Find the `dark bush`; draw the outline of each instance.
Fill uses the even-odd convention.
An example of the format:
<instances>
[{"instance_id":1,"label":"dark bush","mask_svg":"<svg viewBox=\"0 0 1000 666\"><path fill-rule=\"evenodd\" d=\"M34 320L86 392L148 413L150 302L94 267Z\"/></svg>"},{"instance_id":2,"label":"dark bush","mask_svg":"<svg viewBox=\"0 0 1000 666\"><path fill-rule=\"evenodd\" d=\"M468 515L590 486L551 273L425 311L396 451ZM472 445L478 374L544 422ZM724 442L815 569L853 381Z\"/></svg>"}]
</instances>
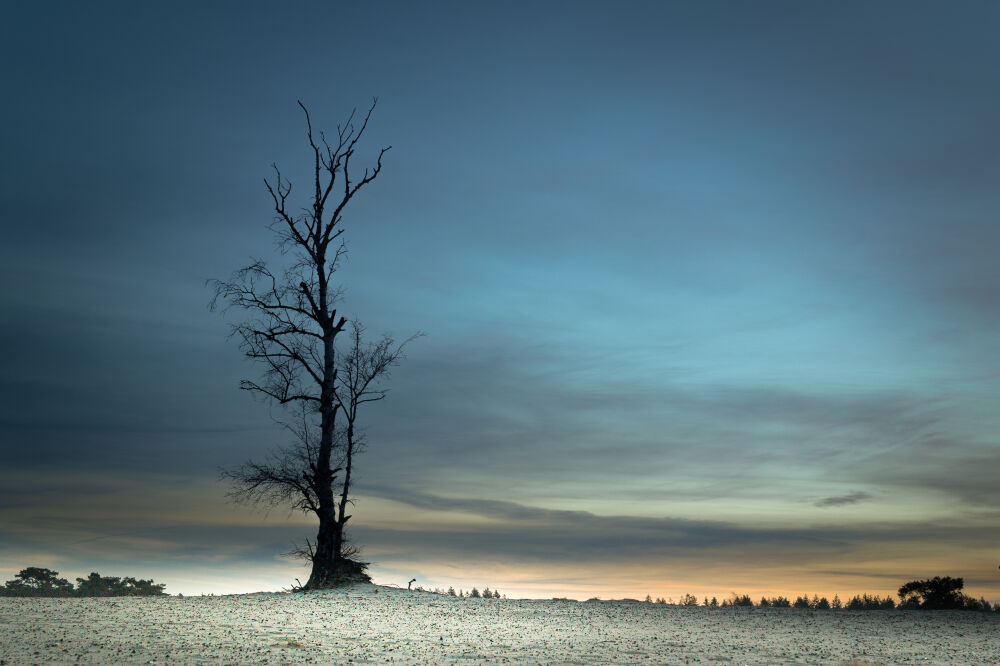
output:
<instances>
[{"instance_id":1,"label":"dark bush","mask_svg":"<svg viewBox=\"0 0 1000 666\"><path fill-rule=\"evenodd\" d=\"M733 593L730 598L722 602L722 607L753 607L754 604L748 595L737 595Z\"/></svg>"},{"instance_id":2,"label":"dark bush","mask_svg":"<svg viewBox=\"0 0 1000 666\"><path fill-rule=\"evenodd\" d=\"M164 584L156 584L151 580L140 580L130 577L121 578L117 577L102 577L98 572L92 572L86 579L76 578L77 583L76 596L89 597L136 596L158 596L164 594Z\"/></svg>"},{"instance_id":3,"label":"dark bush","mask_svg":"<svg viewBox=\"0 0 1000 666\"><path fill-rule=\"evenodd\" d=\"M1000 611L1000 603L992 604L984 598L980 596L980 600L972 602L977 607L973 608L967 608L970 610L979 610L987 612L993 611L996 612Z\"/></svg>"},{"instance_id":4,"label":"dark bush","mask_svg":"<svg viewBox=\"0 0 1000 666\"><path fill-rule=\"evenodd\" d=\"M27 597L71 597L150 596L164 595L165 584L155 584L152 579L140 580L129 577L102 577L96 572L90 574L87 579L77 578L78 586L74 589L73 585L64 579L57 578L58 572L38 567L29 567L18 573L15 580L9 581L0 590L0 596Z\"/></svg>"},{"instance_id":5,"label":"dark bush","mask_svg":"<svg viewBox=\"0 0 1000 666\"><path fill-rule=\"evenodd\" d=\"M0 591L0 595L12 597L67 597L73 595L73 585L64 579L57 578L58 572L46 568L30 567L22 570L16 575L14 580L8 581Z\"/></svg>"},{"instance_id":6,"label":"dark bush","mask_svg":"<svg viewBox=\"0 0 1000 666\"><path fill-rule=\"evenodd\" d=\"M982 610L981 604L961 592L964 586L964 578L937 577L927 580L910 581L899 588L898 595L901 600L901 606L908 608L917 608L929 610L954 609Z\"/></svg>"}]
</instances>

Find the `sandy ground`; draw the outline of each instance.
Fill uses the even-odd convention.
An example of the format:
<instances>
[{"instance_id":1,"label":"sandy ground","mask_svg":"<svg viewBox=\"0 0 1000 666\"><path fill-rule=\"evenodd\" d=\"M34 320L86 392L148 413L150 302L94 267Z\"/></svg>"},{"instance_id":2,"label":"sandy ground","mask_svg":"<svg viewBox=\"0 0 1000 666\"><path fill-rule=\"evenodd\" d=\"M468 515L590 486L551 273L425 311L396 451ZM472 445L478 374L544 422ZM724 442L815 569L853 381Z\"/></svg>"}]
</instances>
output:
<instances>
[{"instance_id":1,"label":"sandy ground","mask_svg":"<svg viewBox=\"0 0 1000 666\"><path fill-rule=\"evenodd\" d=\"M69 663L229 663L368 663L437 664L503 663L560 664L602 663L709 664L1000 664L1000 613L883 611L803 611L792 609L725 609L689 608L639 603L461 599L370 585L360 585L341 590L311 594L265 593L238 596L80 599L0 599L0 664Z\"/></svg>"}]
</instances>

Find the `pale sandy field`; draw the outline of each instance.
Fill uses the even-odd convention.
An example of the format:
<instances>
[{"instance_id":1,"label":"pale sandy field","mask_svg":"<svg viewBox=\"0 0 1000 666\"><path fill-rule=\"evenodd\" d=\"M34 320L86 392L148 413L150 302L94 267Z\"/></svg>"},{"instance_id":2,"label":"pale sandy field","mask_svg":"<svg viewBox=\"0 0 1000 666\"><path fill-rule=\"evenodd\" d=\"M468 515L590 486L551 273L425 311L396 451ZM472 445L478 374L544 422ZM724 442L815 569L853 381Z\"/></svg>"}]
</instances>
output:
<instances>
[{"instance_id":1,"label":"pale sandy field","mask_svg":"<svg viewBox=\"0 0 1000 666\"><path fill-rule=\"evenodd\" d=\"M0 664L69 663L228 663L346 663L459 664L482 663L579 664L583 663L732 664L1000 664L1000 613L883 611L803 611L791 609L723 609L689 608L638 603L463 599L360 584L347 589L311 594L265 593L238 596L93 599L0 599Z\"/></svg>"}]
</instances>

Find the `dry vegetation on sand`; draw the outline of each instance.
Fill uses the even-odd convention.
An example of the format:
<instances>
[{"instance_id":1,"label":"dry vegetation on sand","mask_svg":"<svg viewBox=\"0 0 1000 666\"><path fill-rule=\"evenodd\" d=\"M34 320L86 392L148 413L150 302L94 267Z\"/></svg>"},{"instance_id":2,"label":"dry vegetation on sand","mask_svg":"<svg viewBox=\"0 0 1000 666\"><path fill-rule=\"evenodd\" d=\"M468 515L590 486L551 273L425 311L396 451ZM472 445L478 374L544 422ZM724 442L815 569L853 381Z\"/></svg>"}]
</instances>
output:
<instances>
[{"instance_id":1,"label":"dry vegetation on sand","mask_svg":"<svg viewBox=\"0 0 1000 666\"><path fill-rule=\"evenodd\" d=\"M334 590L303 594L269 593L219 597L45 598L0 599L0 663L331 663L362 662L417 664L496 662L520 663L797 664L1000 664L1000 614L953 611L801 611L793 609L684 607L633 602L590 602L461 598L362 584Z\"/></svg>"}]
</instances>

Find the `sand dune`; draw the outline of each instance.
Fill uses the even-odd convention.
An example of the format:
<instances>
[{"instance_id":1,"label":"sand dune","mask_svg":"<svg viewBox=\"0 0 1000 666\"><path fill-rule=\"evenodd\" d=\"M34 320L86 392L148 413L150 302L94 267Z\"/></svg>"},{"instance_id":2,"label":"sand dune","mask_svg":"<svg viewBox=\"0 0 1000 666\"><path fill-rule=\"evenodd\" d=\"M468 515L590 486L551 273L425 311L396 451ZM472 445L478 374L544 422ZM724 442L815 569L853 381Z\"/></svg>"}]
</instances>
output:
<instances>
[{"instance_id":1,"label":"sand dune","mask_svg":"<svg viewBox=\"0 0 1000 666\"><path fill-rule=\"evenodd\" d=\"M311 594L262 593L239 596L77 599L0 599L0 664L64 663L334 663L467 664L472 663L841 664L1000 664L1000 615L991 613L895 611L803 611L792 609L717 609L675 607L631 602L587 602L461 599L368 584Z\"/></svg>"}]
</instances>

